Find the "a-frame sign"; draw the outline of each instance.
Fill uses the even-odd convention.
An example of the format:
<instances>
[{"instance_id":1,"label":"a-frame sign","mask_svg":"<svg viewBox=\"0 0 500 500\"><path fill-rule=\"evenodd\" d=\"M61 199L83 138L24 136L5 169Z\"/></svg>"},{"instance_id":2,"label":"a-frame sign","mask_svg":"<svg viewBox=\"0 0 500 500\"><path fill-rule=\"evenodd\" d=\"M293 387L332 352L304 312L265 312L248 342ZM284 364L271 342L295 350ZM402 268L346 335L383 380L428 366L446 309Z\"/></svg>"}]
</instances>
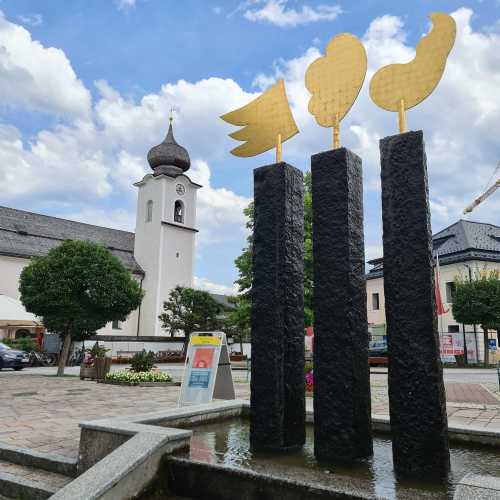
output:
<instances>
[{"instance_id":1,"label":"a-frame sign","mask_svg":"<svg viewBox=\"0 0 500 500\"><path fill-rule=\"evenodd\" d=\"M208 403L214 399L235 399L235 394L231 371L230 361L226 336L224 332L193 332L190 337L179 399L179 406Z\"/></svg>"}]
</instances>

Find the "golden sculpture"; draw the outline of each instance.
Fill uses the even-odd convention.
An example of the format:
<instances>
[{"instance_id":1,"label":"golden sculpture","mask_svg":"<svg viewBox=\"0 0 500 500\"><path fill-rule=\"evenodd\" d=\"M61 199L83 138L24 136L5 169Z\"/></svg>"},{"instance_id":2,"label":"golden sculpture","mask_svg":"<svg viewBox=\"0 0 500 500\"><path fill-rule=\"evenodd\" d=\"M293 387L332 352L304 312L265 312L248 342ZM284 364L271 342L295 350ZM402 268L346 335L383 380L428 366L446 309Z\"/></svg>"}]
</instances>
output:
<instances>
[{"instance_id":1,"label":"golden sculpture","mask_svg":"<svg viewBox=\"0 0 500 500\"><path fill-rule=\"evenodd\" d=\"M327 46L326 55L317 59L309 65L305 75L305 83L306 87L312 95L308 108L310 113L315 116L317 123L324 127L333 127L333 148L340 148L340 122L351 108L359 93L365 77L367 68L367 58L365 50L360 41L353 34L343 33L332 38Z\"/></svg>"},{"instance_id":2,"label":"golden sculpture","mask_svg":"<svg viewBox=\"0 0 500 500\"><path fill-rule=\"evenodd\" d=\"M370 94L373 101L383 109L399 113L399 129L401 133L406 131L406 119L405 112L418 104L431 94L439 82L443 74L448 56L453 46L456 35L456 24L452 17L444 13L434 13L430 14L433 25L431 32L417 43L415 59L406 64L394 64L386 66L377 71L370 82Z\"/></svg>"},{"instance_id":3,"label":"golden sculpture","mask_svg":"<svg viewBox=\"0 0 500 500\"><path fill-rule=\"evenodd\" d=\"M283 80L279 80L276 84L247 105L221 116L224 121L244 128L228 135L234 139L247 142L238 146L230 152L236 156L243 157L254 156L276 147L276 162L282 162L282 143L294 136L299 132L290 109Z\"/></svg>"}]
</instances>

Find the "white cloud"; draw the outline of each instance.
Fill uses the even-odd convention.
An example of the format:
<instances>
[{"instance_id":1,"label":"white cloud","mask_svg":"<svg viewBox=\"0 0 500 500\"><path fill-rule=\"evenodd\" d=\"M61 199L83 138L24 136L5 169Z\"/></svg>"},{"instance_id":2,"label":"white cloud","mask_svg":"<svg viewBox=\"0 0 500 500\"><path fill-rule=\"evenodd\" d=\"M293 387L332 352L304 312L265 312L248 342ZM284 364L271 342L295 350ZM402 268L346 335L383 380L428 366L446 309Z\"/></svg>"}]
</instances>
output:
<instances>
[{"instance_id":1,"label":"white cloud","mask_svg":"<svg viewBox=\"0 0 500 500\"><path fill-rule=\"evenodd\" d=\"M126 10L135 7L136 3L136 0L115 0L115 4L118 9L121 10Z\"/></svg>"},{"instance_id":2,"label":"white cloud","mask_svg":"<svg viewBox=\"0 0 500 500\"><path fill-rule=\"evenodd\" d=\"M64 212L56 215L63 218L94 225L133 232L135 231L136 218L134 213L123 209L115 209L109 210L89 207L83 208L83 210L75 212Z\"/></svg>"},{"instance_id":3,"label":"white cloud","mask_svg":"<svg viewBox=\"0 0 500 500\"><path fill-rule=\"evenodd\" d=\"M23 24L34 27L41 26L43 23L43 18L42 14L36 13L32 13L34 14L20 15L17 17L19 21Z\"/></svg>"},{"instance_id":4,"label":"white cloud","mask_svg":"<svg viewBox=\"0 0 500 500\"><path fill-rule=\"evenodd\" d=\"M0 105L57 114L69 117L82 117L89 114L91 103L90 93L76 76L71 64L62 50L52 47L45 47L39 42L32 39L30 33L23 27L6 20L0 10Z\"/></svg>"},{"instance_id":5,"label":"white cloud","mask_svg":"<svg viewBox=\"0 0 500 500\"><path fill-rule=\"evenodd\" d=\"M205 278L201 277L196 277L195 275L194 280L194 287L197 289L206 291L217 294L230 295L236 295L237 292L234 287L230 287L212 282Z\"/></svg>"},{"instance_id":6,"label":"white cloud","mask_svg":"<svg viewBox=\"0 0 500 500\"><path fill-rule=\"evenodd\" d=\"M448 61L443 78L436 90L429 98L407 113L409 130L424 130L427 154L433 227L439 229L463 217L461 210L479 194L496 163L500 158L498 152L498 133L500 123L500 34L489 31L484 32L474 31L471 26L472 10L463 8L453 13L457 26L457 39ZM378 108L371 100L368 93L369 81L374 72L382 66L392 63L406 63L414 57L414 47L407 44L407 36L402 18L388 15L373 19L362 39L368 56L368 71L364 86L357 101L341 125L341 143L363 157L365 192L378 195L380 188L379 138L397 133L397 115ZM273 72L267 75L258 75L253 84L265 89L278 78L285 78L287 92L293 112L301 133L283 145L284 158L301 166L309 155L331 147L331 130L320 128L306 110L310 96L303 84L306 67L320 54L316 48L311 47L300 57L286 61L280 60L274 63ZM473 212L470 218L500 224L500 196L494 196ZM381 227L372 233L381 233Z\"/></svg>"},{"instance_id":7,"label":"white cloud","mask_svg":"<svg viewBox=\"0 0 500 500\"><path fill-rule=\"evenodd\" d=\"M205 187L198 192L199 247L243 238L243 209L251 200L214 183L210 170L237 144L226 135L235 129L218 118L221 114L249 102L257 94L245 92L234 80L213 77L194 82L171 82L137 100L126 98L104 81L95 82L99 95L92 104L90 93L78 79L63 51L44 47L23 28L7 21L0 16L0 102L66 117L65 124L39 132L33 137L25 137L13 126L0 123L0 179L3 203L31 209L34 202L58 215L110 226L132 229L135 218L135 189L131 184L150 170L145 158L148 149L162 140L168 125L167 119L170 106L181 108L174 121L175 138L192 154L192 168L187 174ZM453 14L457 22L457 42L450 56L443 79L434 94L407 114L409 129L424 129L427 151L433 225L436 230L461 218L461 212L481 191L498 159L498 131L500 127L500 40L499 33L474 31L471 26L472 10L460 9ZM369 61L368 75L358 101L342 123L341 142L362 157L366 196L381 197L378 139L397 132L397 117L376 107L367 94L369 78L381 66L395 62L405 62L413 58L414 48L408 44L403 20L393 16L383 16L372 21L363 38ZM284 159L302 168L309 168L309 155L331 148L331 130L319 127L307 110L309 95L303 84L306 67L324 51L324 40L320 48L312 47L296 58L276 61L270 73L255 76L254 86L265 89L278 78L285 78L287 92L300 133L283 145ZM475 210L470 218L500 224L500 197L497 193ZM373 237L367 241L367 257L376 257L380 249L379 239ZM118 199L121 212L103 208L114 203ZM381 227L369 227L371 235L381 234ZM17 80L17 72L30 78ZM235 169L247 165L239 159Z\"/></svg>"},{"instance_id":8,"label":"white cloud","mask_svg":"<svg viewBox=\"0 0 500 500\"><path fill-rule=\"evenodd\" d=\"M230 240L234 238L235 232L240 233L244 230L246 219L243 213L243 209L247 207L251 200L248 198L238 195L231 191L225 188L215 188L210 185L210 170L208 164L202 160L194 160L191 169L188 173L189 177L195 182L200 184L204 187L198 191L197 208L197 224L204 229L199 233L197 241L200 245L207 244L219 243L225 240Z\"/></svg>"},{"instance_id":9,"label":"white cloud","mask_svg":"<svg viewBox=\"0 0 500 500\"><path fill-rule=\"evenodd\" d=\"M252 8L244 11L244 17L248 20L254 22L260 21L269 23L279 27L294 27L300 25L321 21L334 21L343 11L339 5L320 5L316 7L312 7L308 5L303 5L301 9L287 8L287 4L288 0L267 0L265 4L260 8ZM254 4L263 2L251 2Z\"/></svg>"}]
</instances>

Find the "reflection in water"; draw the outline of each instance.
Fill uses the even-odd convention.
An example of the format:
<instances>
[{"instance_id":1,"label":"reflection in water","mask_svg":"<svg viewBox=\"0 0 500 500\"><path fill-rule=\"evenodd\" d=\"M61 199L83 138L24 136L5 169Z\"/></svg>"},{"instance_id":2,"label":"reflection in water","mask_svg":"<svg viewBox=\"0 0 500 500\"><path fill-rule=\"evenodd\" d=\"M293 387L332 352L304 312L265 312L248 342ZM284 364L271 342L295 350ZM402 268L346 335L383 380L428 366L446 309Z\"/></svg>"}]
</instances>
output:
<instances>
[{"instance_id":1,"label":"reflection in water","mask_svg":"<svg viewBox=\"0 0 500 500\"><path fill-rule=\"evenodd\" d=\"M340 487L354 484L368 494L390 499L403 498L451 498L455 484L467 473L471 472L481 474L498 475L500 471L500 452L491 448L453 447L451 451L451 471L447 484L425 483L412 483L397 481L393 473L391 441L383 437L374 437L374 454L371 459L347 466L318 463L314 457L313 448L313 428L308 426L306 434L306 444L301 450L286 454L256 453L251 451L249 445L249 424L247 420L238 418L215 423L201 425L194 428L189 457L193 460L221 464L229 467L244 468L325 487L332 486Z\"/></svg>"}]
</instances>

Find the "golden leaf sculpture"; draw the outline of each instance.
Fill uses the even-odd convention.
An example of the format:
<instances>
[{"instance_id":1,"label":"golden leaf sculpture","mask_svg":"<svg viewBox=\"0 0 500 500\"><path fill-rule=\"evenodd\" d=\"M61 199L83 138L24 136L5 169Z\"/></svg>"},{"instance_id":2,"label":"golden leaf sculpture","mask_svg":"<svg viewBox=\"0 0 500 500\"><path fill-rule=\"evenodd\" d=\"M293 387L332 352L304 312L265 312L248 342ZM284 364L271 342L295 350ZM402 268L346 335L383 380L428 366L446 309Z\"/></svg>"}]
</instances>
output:
<instances>
[{"instance_id":1,"label":"golden leaf sculpture","mask_svg":"<svg viewBox=\"0 0 500 500\"><path fill-rule=\"evenodd\" d=\"M406 128L405 111L417 105L430 95L439 82L443 74L448 56L454 44L456 33L456 24L452 17L444 13L433 13L429 15L433 24L431 32L420 40L417 45L415 58L407 64L393 64L383 67L374 74L370 83L370 94L373 101L381 108L390 111L399 112L399 124L400 132L404 132Z\"/></svg>"},{"instance_id":2,"label":"golden leaf sculpture","mask_svg":"<svg viewBox=\"0 0 500 500\"><path fill-rule=\"evenodd\" d=\"M299 132L290 109L283 80L279 80L275 85L245 106L221 116L224 121L244 128L228 135L234 139L246 142L233 149L231 153L236 156L243 157L254 156L276 147L276 162L282 161L281 154L281 144L295 135Z\"/></svg>"},{"instance_id":3,"label":"golden leaf sculpture","mask_svg":"<svg viewBox=\"0 0 500 500\"><path fill-rule=\"evenodd\" d=\"M367 58L365 50L361 42L353 34L343 33L332 38L327 46L326 55L317 59L310 64L305 75L305 83L306 87L312 95L308 108L310 113L315 116L317 123L324 127L334 127L334 148L340 147L340 122L352 106L358 95L363 84L367 68Z\"/></svg>"}]
</instances>

